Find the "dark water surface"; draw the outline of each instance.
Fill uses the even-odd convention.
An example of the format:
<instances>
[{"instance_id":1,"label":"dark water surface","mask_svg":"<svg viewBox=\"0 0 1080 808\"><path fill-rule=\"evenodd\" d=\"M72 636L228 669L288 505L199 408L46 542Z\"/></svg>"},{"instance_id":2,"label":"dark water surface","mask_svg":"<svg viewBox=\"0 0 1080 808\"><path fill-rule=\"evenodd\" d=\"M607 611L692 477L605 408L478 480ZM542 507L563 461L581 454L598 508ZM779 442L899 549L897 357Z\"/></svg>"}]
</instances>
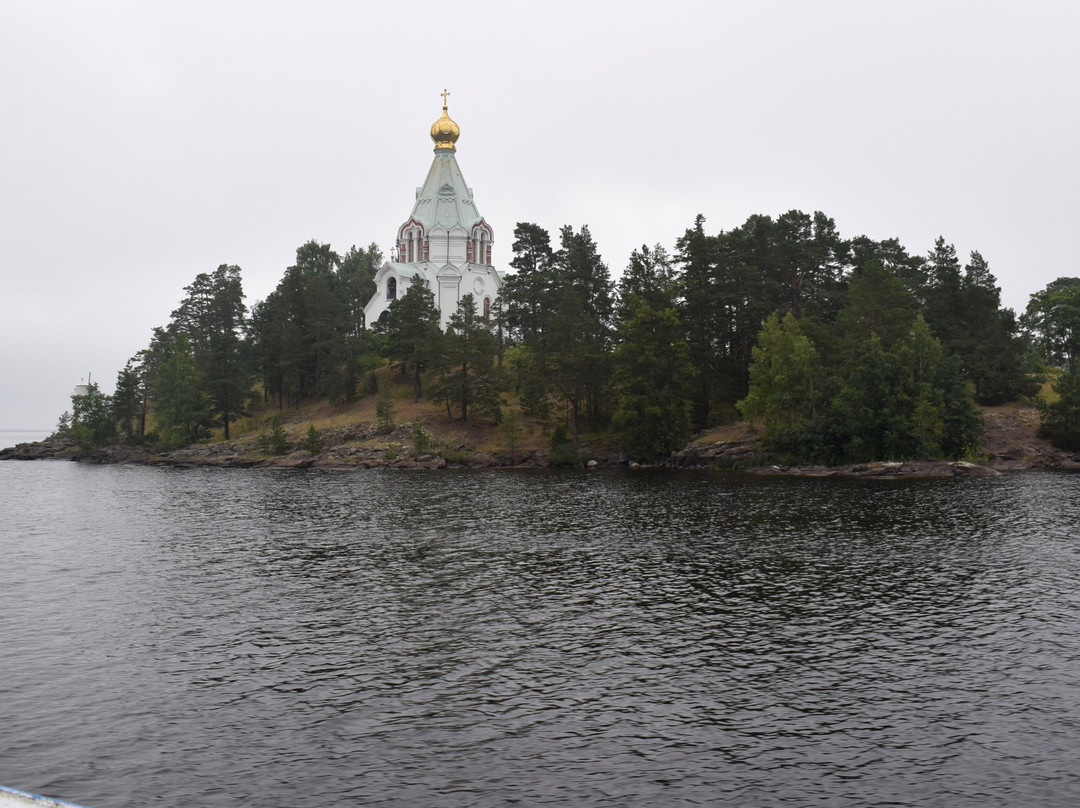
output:
<instances>
[{"instance_id":1,"label":"dark water surface","mask_svg":"<svg viewBox=\"0 0 1080 808\"><path fill-rule=\"evenodd\" d=\"M1032 473L989 480L903 482L765 479L720 474L190 470L0 462L0 783L105 808L147 806L368 806L610 805L1049 806L1080 804L1080 476Z\"/></svg>"}]
</instances>

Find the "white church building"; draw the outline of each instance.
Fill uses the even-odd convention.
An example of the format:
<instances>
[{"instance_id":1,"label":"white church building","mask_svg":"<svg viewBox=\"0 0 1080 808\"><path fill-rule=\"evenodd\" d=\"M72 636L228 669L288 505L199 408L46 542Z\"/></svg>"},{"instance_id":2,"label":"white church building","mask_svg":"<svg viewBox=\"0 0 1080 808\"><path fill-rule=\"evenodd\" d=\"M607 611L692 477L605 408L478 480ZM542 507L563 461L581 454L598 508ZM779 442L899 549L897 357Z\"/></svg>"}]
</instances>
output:
<instances>
[{"instance_id":1,"label":"white church building","mask_svg":"<svg viewBox=\"0 0 1080 808\"><path fill-rule=\"evenodd\" d=\"M364 308L366 322L371 326L394 300L405 294L414 279L420 278L433 294L441 315L441 324L444 329L463 296L473 294L478 314L487 315L501 288L502 277L492 264L493 231L477 210L471 189L466 184L455 157L460 128L449 116L444 91L442 117L431 126L430 135L435 145L433 161L423 185L416 189L416 199L411 215L398 229L395 248L375 276L377 291Z\"/></svg>"}]
</instances>

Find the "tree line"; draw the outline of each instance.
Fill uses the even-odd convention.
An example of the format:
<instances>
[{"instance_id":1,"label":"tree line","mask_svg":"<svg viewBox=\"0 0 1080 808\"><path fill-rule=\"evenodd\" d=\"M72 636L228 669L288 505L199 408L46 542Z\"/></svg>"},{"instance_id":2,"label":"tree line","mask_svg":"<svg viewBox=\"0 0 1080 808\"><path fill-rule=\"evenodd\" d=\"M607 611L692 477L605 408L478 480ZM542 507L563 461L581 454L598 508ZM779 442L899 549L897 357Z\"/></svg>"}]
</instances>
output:
<instances>
[{"instance_id":1,"label":"tree line","mask_svg":"<svg viewBox=\"0 0 1080 808\"><path fill-rule=\"evenodd\" d=\"M483 314L466 294L443 330L432 290L414 281L375 324L364 322L363 306L375 292L374 276L383 259L375 244L338 254L325 244L307 241L270 296L246 308L239 267L224 265L196 277L180 305L118 374L115 394L79 396L61 426L86 445L152 441L167 447L197 442L219 426L228 440L231 422L261 402L284 409L319 396L341 403L375 392L375 369L388 363L411 380L414 398L435 401L451 418L500 420L508 411L559 422L552 436L552 456L573 462L585 431L616 432L627 458L653 463L682 447L692 433L741 417L760 423L766 447L791 460L821 462L962 457L976 451L982 423L976 404L993 405L1036 394L1047 372L1056 373L1054 401L1042 401L1044 431L1061 445L1080 445L1080 385L1075 364L1080 342L1080 278L1061 278L1033 296L1022 317L1002 305L996 279L978 251L964 264L942 237L926 255L911 254L895 239L843 238L826 214L791 211L777 217L756 214L732 230L709 234L700 215L669 250L660 245L635 250L616 284L587 226L560 228L557 245L540 225L520 222L514 230L512 269L490 311Z\"/></svg>"}]
</instances>

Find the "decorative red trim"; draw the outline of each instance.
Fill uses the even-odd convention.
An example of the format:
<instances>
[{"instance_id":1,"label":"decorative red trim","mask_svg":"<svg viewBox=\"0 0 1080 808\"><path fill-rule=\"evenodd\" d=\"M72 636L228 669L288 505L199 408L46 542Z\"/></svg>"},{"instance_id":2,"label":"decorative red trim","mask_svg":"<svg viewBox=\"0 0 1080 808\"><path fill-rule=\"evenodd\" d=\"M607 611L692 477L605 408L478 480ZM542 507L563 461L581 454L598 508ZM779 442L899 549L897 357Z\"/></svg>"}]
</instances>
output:
<instances>
[{"instance_id":1,"label":"decorative red trim","mask_svg":"<svg viewBox=\"0 0 1080 808\"><path fill-rule=\"evenodd\" d=\"M427 234L426 229L422 222L419 221L412 217L409 220L399 227L398 236L400 240L405 240L405 231L413 226L418 227L422 238L426 238Z\"/></svg>"}]
</instances>

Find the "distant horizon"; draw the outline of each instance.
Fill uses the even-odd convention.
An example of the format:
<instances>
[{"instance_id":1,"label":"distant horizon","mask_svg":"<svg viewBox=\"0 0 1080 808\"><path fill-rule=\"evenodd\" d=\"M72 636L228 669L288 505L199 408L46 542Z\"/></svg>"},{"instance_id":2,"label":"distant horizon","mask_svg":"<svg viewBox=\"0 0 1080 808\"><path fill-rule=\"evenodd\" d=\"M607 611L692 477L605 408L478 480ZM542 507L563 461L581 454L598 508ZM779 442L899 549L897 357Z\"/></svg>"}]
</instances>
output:
<instances>
[{"instance_id":1,"label":"distant horizon","mask_svg":"<svg viewBox=\"0 0 1080 808\"><path fill-rule=\"evenodd\" d=\"M31 429L16 429L0 428L0 450L12 448L23 443L35 443L46 439L55 432L55 428Z\"/></svg>"}]
</instances>

